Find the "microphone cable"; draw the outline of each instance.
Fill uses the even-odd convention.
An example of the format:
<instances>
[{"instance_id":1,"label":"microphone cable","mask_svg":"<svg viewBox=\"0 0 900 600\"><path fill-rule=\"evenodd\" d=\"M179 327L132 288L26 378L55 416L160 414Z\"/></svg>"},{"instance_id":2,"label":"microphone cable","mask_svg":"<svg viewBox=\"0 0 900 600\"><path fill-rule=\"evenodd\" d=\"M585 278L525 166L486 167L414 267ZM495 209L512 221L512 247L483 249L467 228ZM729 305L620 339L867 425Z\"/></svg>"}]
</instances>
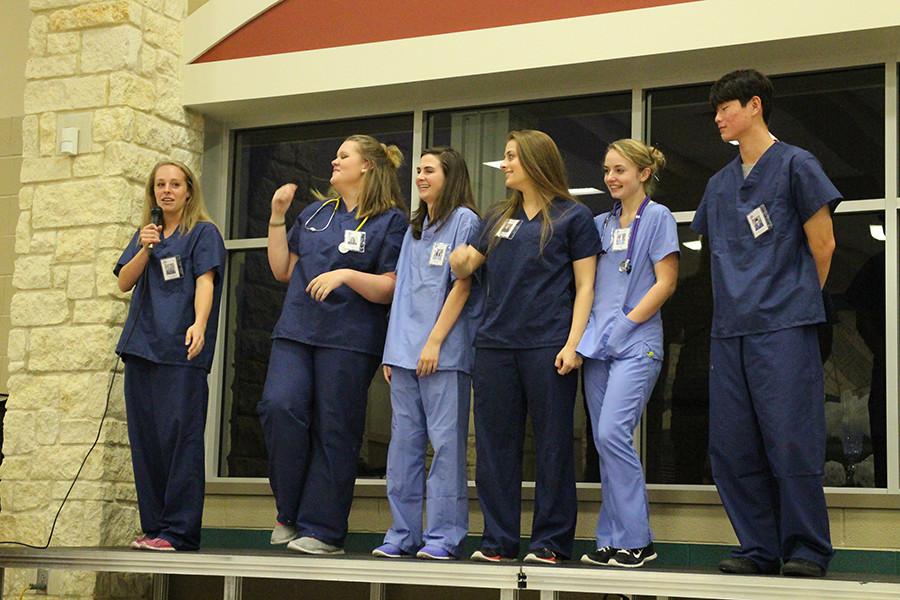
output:
<instances>
[{"instance_id":1,"label":"microphone cable","mask_svg":"<svg viewBox=\"0 0 900 600\"><path fill-rule=\"evenodd\" d=\"M109 409L111 394L121 357L117 355L110 377L106 395L105 403L95 439L85 455L54 517L46 543L39 545L13 540L0 540L0 545L16 545L32 549L43 550L48 548L52 540L59 517L88 459L98 444ZM149 283L148 271L151 267L149 261L139 280L143 280L140 298L142 308ZM136 316L122 346L126 346L134 331L138 320Z\"/></svg>"}]
</instances>

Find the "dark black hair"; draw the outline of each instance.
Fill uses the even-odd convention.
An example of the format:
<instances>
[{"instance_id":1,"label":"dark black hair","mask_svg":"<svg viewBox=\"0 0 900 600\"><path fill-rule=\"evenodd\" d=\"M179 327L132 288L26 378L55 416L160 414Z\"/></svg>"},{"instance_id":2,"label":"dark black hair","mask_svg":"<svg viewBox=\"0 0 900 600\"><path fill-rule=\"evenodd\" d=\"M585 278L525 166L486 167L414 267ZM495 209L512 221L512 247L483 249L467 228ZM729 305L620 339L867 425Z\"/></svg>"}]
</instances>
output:
<instances>
[{"instance_id":1,"label":"dark black hair","mask_svg":"<svg viewBox=\"0 0 900 600\"><path fill-rule=\"evenodd\" d=\"M764 123L768 124L771 112L774 93L774 87L770 79L762 73L752 69L733 71L719 78L713 85L710 91L709 100L714 111L721 103L737 100L744 106L756 95L760 98L762 106Z\"/></svg>"}]
</instances>

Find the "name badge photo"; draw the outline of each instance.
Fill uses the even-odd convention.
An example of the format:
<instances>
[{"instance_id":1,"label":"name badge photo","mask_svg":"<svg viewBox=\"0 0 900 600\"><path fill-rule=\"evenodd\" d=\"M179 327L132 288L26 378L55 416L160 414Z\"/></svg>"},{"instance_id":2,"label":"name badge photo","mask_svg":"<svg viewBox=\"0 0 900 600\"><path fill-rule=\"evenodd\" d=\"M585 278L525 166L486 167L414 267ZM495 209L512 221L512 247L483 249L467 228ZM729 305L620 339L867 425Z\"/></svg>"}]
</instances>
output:
<instances>
[{"instance_id":1,"label":"name badge photo","mask_svg":"<svg viewBox=\"0 0 900 600\"><path fill-rule=\"evenodd\" d=\"M628 228L622 228L614 229L612 235L612 240L611 249L614 251L622 251L627 250L630 237L630 227Z\"/></svg>"},{"instance_id":2,"label":"name badge photo","mask_svg":"<svg viewBox=\"0 0 900 600\"><path fill-rule=\"evenodd\" d=\"M179 279L183 277L183 271L180 256L173 256L160 259L160 263L163 277L165 281Z\"/></svg>"},{"instance_id":3,"label":"name badge photo","mask_svg":"<svg viewBox=\"0 0 900 600\"><path fill-rule=\"evenodd\" d=\"M506 239L512 239L522 224L520 219L510 219L512 218L506 220L497 232L495 236Z\"/></svg>"},{"instance_id":4,"label":"name badge photo","mask_svg":"<svg viewBox=\"0 0 900 600\"><path fill-rule=\"evenodd\" d=\"M338 250L343 254L350 252L354 252L361 253L365 251L365 231L344 230L344 241L338 246Z\"/></svg>"},{"instance_id":5,"label":"name badge photo","mask_svg":"<svg viewBox=\"0 0 900 600\"><path fill-rule=\"evenodd\" d=\"M447 252L450 244L437 242L433 244L430 256L429 263L430 266L443 266L446 260Z\"/></svg>"},{"instance_id":6,"label":"name badge photo","mask_svg":"<svg viewBox=\"0 0 900 600\"><path fill-rule=\"evenodd\" d=\"M764 204L762 204L746 215L746 217L751 231L755 239L759 237L771 229L772 229L773 225L768 212Z\"/></svg>"}]
</instances>

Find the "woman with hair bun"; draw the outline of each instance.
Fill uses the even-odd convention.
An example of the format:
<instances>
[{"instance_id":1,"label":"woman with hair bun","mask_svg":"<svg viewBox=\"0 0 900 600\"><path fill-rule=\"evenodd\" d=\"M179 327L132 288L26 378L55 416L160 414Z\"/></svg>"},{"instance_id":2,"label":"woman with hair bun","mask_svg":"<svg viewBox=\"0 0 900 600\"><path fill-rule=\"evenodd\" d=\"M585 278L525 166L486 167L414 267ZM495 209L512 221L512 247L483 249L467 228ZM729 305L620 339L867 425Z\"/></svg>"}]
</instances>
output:
<instances>
[{"instance_id":1,"label":"woman with hair bun","mask_svg":"<svg viewBox=\"0 0 900 600\"><path fill-rule=\"evenodd\" d=\"M634 139L621 139L609 145L604 162L605 183L616 202L612 210L594 218L602 245L597 267L594 302L587 328L577 350L584 358L585 390L602 477L602 505L596 529L597 550L582 556L582 563L635 568L655 559L643 471L632 442L632 433L640 419L661 369L663 353L663 332L660 308L675 291L678 273L678 238L675 220L668 209L650 199L657 173L665 165L665 158L659 150Z\"/></svg>"},{"instance_id":2,"label":"woman with hair bun","mask_svg":"<svg viewBox=\"0 0 900 600\"><path fill-rule=\"evenodd\" d=\"M282 312L273 332L273 341L265 387L258 407L268 452L270 484L275 497L277 516L270 542L306 554L342 554L365 421L368 387L380 362L386 333L388 309L394 292L396 265L407 221L396 171L404 158L397 146L386 146L369 135L351 135L341 144L332 163L331 185L339 197L315 201L303 210L287 232L284 218L298 186L284 185L273 194L268 239L268 261L276 280L289 283Z\"/></svg>"}]
</instances>

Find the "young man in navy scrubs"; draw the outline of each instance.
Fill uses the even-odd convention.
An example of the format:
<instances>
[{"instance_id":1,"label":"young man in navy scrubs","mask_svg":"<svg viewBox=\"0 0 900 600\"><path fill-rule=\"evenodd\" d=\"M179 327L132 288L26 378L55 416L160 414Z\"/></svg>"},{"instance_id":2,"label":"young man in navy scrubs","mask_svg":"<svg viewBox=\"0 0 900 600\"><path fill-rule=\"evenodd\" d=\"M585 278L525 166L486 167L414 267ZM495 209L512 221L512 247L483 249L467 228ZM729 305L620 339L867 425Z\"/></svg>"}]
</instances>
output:
<instances>
[{"instance_id":1,"label":"young man in navy scrubs","mask_svg":"<svg viewBox=\"0 0 900 600\"><path fill-rule=\"evenodd\" d=\"M710 454L713 477L741 547L718 565L721 571L740 574L775 573L796 576L824 576L833 552L822 483L825 448L824 380L815 324L826 320L821 291L828 274L835 245L830 213L842 198L813 155L801 149L772 138L767 125L772 108L773 85L768 78L753 70L740 70L725 75L714 84L709 95L722 141L738 141L741 154L710 179L692 225L710 246L714 304L710 351Z\"/></svg>"}]
</instances>

